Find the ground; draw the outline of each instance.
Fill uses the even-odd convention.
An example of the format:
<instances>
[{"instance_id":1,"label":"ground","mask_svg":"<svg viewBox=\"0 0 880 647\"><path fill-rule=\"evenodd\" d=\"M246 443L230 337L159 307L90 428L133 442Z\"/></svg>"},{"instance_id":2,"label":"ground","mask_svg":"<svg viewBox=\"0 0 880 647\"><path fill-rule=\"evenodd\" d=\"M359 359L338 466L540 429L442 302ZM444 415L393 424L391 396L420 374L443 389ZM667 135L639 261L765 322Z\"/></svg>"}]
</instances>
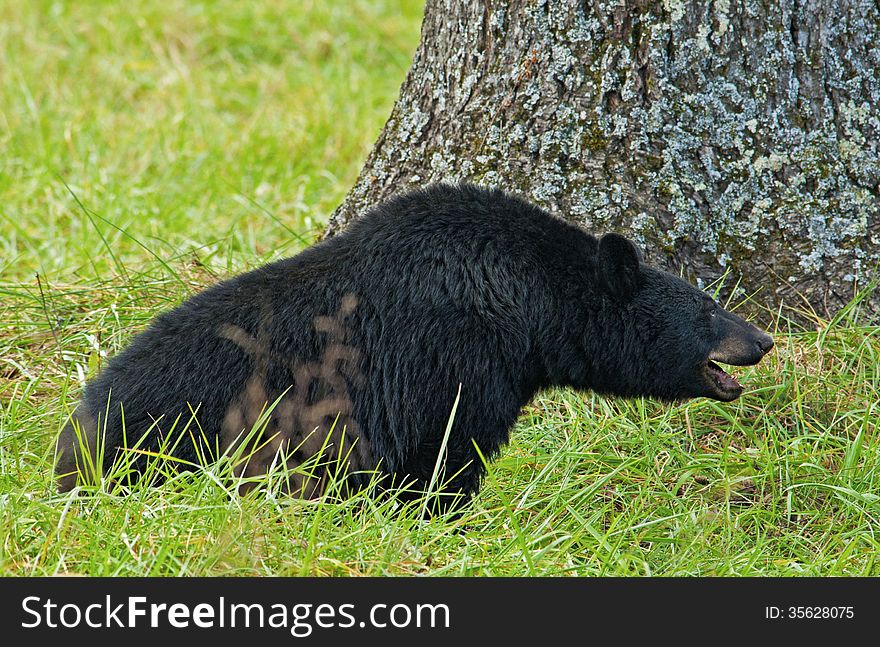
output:
<instances>
[{"instance_id":1,"label":"ground","mask_svg":"<svg viewBox=\"0 0 880 647\"><path fill-rule=\"evenodd\" d=\"M55 494L52 481L52 443L85 378L157 313L217 279L295 252L314 240L356 176L390 109L418 40L421 3L403 0L372 0L288 3L275 0L201 3L149 0L133 6L65 1L13 0L0 4L0 361L0 574L178 575L409 574L460 575L876 575L880 510L880 327L863 321L857 301L832 323L818 319L809 330L793 330L784 312L773 314L776 349L759 367L739 372L750 391L731 405L702 400L672 407L642 400L628 402L565 391L547 392L526 409L507 450L491 465L483 491L461 518L419 521L419 515L359 496L342 504L292 500L269 491L231 497L214 471L183 475L165 486L122 494L98 490L79 497Z\"/></svg>"}]
</instances>

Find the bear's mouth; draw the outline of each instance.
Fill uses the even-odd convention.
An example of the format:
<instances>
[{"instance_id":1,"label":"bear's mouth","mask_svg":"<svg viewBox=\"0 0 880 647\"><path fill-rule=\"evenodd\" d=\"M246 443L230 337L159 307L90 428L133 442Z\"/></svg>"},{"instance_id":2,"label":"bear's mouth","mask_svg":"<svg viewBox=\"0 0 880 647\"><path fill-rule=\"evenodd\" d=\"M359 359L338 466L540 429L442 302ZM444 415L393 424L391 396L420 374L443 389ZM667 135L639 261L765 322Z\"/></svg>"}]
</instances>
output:
<instances>
[{"instance_id":1,"label":"bear's mouth","mask_svg":"<svg viewBox=\"0 0 880 647\"><path fill-rule=\"evenodd\" d=\"M708 360L704 367L704 373L710 386L714 391L713 395L716 399L727 402L734 400L742 394L744 388L735 376L728 373L712 360Z\"/></svg>"}]
</instances>

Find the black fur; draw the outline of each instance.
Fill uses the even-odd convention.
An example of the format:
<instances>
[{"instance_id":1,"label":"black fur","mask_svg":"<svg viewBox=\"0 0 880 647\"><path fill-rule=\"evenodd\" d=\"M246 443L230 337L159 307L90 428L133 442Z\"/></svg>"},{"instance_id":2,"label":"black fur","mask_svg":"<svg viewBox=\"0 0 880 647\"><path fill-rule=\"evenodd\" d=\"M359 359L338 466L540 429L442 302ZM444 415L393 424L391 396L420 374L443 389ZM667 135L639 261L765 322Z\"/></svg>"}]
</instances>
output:
<instances>
[{"instance_id":1,"label":"black fur","mask_svg":"<svg viewBox=\"0 0 880 647\"><path fill-rule=\"evenodd\" d=\"M194 408L203 434L220 446L254 422L255 410L281 397L265 435L282 437L305 460L302 441L315 428L326 435L338 414L349 435L330 441L360 444L353 470L374 468L422 487L430 479L459 385L461 396L445 457L446 475L456 474L448 489L468 496L477 491L484 469L472 443L489 459L503 446L521 409L540 389L556 385L622 396L650 396L667 401L702 396L731 399L740 393L721 389L705 376L708 358L739 364L755 364L773 344L769 336L717 306L707 295L674 276L645 266L632 243L611 233L600 240L531 204L502 192L468 185L437 185L387 201L353 223L345 232L292 257L230 279L200 293L155 320L87 386L82 402L58 442L61 489L73 487L84 452L76 444L73 421L84 429L92 452L97 435L105 435L105 466L122 446L122 409L128 442L152 427L143 448L154 449L178 417L185 422ZM184 437L176 446L176 456L197 463L199 443Z\"/></svg>"}]
</instances>

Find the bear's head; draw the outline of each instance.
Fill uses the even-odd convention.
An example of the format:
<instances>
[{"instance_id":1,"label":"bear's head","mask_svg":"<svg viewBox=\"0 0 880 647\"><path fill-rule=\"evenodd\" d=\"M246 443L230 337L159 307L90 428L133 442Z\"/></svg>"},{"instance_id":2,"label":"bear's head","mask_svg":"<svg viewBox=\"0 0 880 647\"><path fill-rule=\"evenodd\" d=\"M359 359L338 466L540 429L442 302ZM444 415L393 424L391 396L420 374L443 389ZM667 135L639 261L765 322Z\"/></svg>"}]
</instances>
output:
<instances>
[{"instance_id":1,"label":"bear's head","mask_svg":"<svg viewBox=\"0 0 880 647\"><path fill-rule=\"evenodd\" d=\"M746 366L757 364L773 347L772 337L740 317L725 310L705 293L672 274L645 266L635 246L623 236L607 234L599 240L597 269L600 283L614 311L620 313L618 347L621 356L618 366L619 383L614 390L626 395L643 395L668 400L677 400L695 397L707 397L722 401L732 401L742 394L743 388L738 379L721 368L719 364Z\"/></svg>"}]
</instances>

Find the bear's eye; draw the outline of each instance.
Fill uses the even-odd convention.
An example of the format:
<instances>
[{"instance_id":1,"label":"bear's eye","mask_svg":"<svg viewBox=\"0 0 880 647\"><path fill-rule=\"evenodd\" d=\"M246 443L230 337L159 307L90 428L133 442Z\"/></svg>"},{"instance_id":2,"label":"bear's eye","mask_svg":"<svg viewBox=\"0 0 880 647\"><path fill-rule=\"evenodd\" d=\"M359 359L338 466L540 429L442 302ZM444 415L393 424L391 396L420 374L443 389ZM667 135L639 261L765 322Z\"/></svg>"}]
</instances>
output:
<instances>
[{"instance_id":1,"label":"bear's eye","mask_svg":"<svg viewBox=\"0 0 880 647\"><path fill-rule=\"evenodd\" d=\"M714 301L708 300L704 301L703 308L704 312L711 317L716 317L717 305Z\"/></svg>"}]
</instances>

